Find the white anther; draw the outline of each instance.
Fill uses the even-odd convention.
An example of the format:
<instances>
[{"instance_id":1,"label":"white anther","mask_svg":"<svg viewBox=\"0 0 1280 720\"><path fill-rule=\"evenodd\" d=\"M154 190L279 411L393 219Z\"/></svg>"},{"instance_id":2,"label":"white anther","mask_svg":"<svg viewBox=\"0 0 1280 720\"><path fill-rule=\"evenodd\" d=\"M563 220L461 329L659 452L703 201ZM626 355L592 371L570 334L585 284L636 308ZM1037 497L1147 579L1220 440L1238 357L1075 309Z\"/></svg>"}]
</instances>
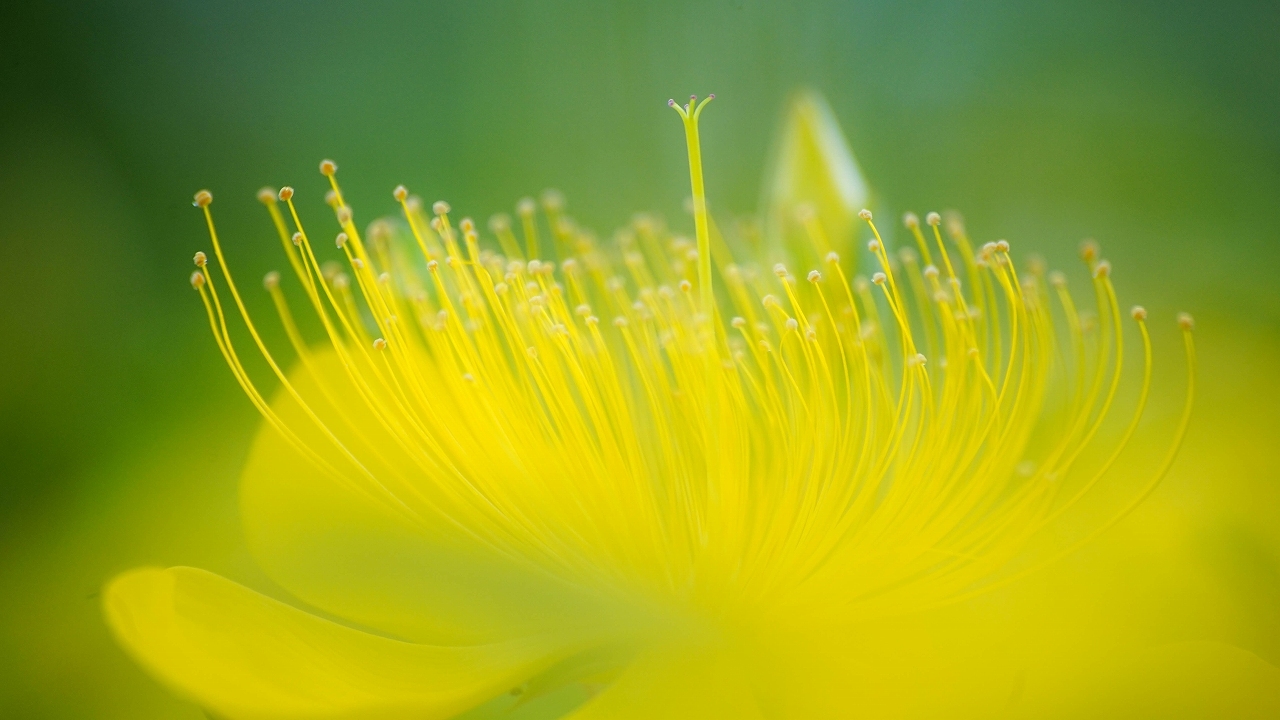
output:
<instances>
[{"instance_id":1,"label":"white anther","mask_svg":"<svg viewBox=\"0 0 1280 720\"><path fill-rule=\"evenodd\" d=\"M201 190L194 194L193 201L193 205L197 207L204 208L211 204L213 198L209 190Z\"/></svg>"},{"instance_id":2,"label":"white anther","mask_svg":"<svg viewBox=\"0 0 1280 720\"><path fill-rule=\"evenodd\" d=\"M923 271L923 275L927 278L933 279L939 277L939 270L936 266L932 265L927 265Z\"/></svg>"},{"instance_id":3,"label":"white anther","mask_svg":"<svg viewBox=\"0 0 1280 720\"><path fill-rule=\"evenodd\" d=\"M919 220L918 216L911 212L904 213L903 220L904 226L911 230L919 227Z\"/></svg>"},{"instance_id":4,"label":"white anther","mask_svg":"<svg viewBox=\"0 0 1280 720\"><path fill-rule=\"evenodd\" d=\"M1048 274L1048 279L1051 285L1056 288L1061 288L1066 286L1067 282L1065 275L1059 271L1053 271Z\"/></svg>"},{"instance_id":5,"label":"white anther","mask_svg":"<svg viewBox=\"0 0 1280 720\"><path fill-rule=\"evenodd\" d=\"M747 323L745 319L739 316L736 316L731 319L730 325L737 329L741 329L745 327Z\"/></svg>"},{"instance_id":6,"label":"white anther","mask_svg":"<svg viewBox=\"0 0 1280 720\"><path fill-rule=\"evenodd\" d=\"M519 200L516 207L517 213L523 216L532 215L536 210L536 202L531 198L527 197Z\"/></svg>"},{"instance_id":7,"label":"white anther","mask_svg":"<svg viewBox=\"0 0 1280 720\"><path fill-rule=\"evenodd\" d=\"M679 286L682 291L687 293L691 291L692 287L692 283L686 279L680 281Z\"/></svg>"},{"instance_id":8,"label":"white anther","mask_svg":"<svg viewBox=\"0 0 1280 720\"><path fill-rule=\"evenodd\" d=\"M345 274L339 273L333 276L331 281L334 287L335 288L340 290L348 288L349 280Z\"/></svg>"},{"instance_id":9,"label":"white anther","mask_svg":"<svg viewBox=\"0 0 1280 720\"><path fill-rule=\"evenodd\" d=\"M206 254L202 251L197 251L194 256L193 259L195 266L203 268L207 265L207 258Z\"/></svg>"},{"instance_id":10,"label":"white anther","mask_svg":"<svg viewBox=\"0 0 1280 720\"><path fill-rule=\"evenodd\" d=\"M300 246L304 238L303 234L300 232L295 232L292 236L292 241L295 246Z\"/></svg>"},{"instance_id":11,"label":"white anther","mask_svg":"<svg viewBox=\"0 0 1280 720\"><path fill-rule=\"evenodd\" d=\"M336 218L340 225L346 225L352 221L352 212L349 206L341 206L336 211Z\"/></svg>"},{"instance_id":12,"label":"white anther","mask_svg":"<svg viewBox=\"0 0 1280 720\"><path fill-rule=\"evenodd\" d=\"M542 267L542 262L536 259L529 261L526 267L529 274L536 274L540 272Z\"/></svg>"},{"instance_id":13,"label":"white anther","mask_svg":"<svg viewBox=\"0 0 1280 720\"><path fill-rule=\"evenodd\" d=\"M883 284L887 281L887 276L882 272L876 272L872 277L871 282L878 285Z\"/></svg>"},{"instance_id":14,"label":"white anther","mask_svg":"<svg viewBox=\"0 0 1280 720\"><path fill-rule=\"evenodd\" d=\"M787 270L784 264L779 263L774 265L773 270L775 275L781 278L787 276Z\"/></svg>"},{"instance_id":15,"label":"white anther","mask_svg":"<svg viewBox=\"0 0 1280 720\"><path fill-rule=\"evenodd\" d=\"M566 258L561 264L562 271L567 274L573 274L578 268L578 261L574 258Z\"/></svg>"},{"instance_id":16,"label":"white anther","mask_svg":"<svg viewBox=\"0 0 1280 720\"><path fill-rule=\"evenodd\" d=\"M1007 240L1000 240L995 243L996 248L999 252L1006 253L1010 250L1010 246Z\"/></svg>"},{"instance_id":17,"label":"white anther","mask_svg":"<svg viewBox=\"0 0 1280 720\"><path fill-rule=\"evenodd\" d=\"M941 222L941 217L939 213L935 212L929 212L926 216L926 223L931 226L938 226Z\"/></svg>"},{"instance_id":18,"label":"white anther","mask_svg":"<svg viewBox=\"0 0 1280 720\"><path fill-rule=\"evenodd\" d=\"M1111 264L1107 260L1102 260L1095 266L1093 274L1095 278L1100 278L1109 276L1111 271Z\"/></svg>"},{"instance_id":19,"label":"white anther","mask_svg":"<svg viewBox=\"0 0 1280 720\"><path fill-rule=\"evenodd\" d=\"M342 249L348 241L349 239L348 235L344 231L337 234L335 240L335 244L338 249Z\"/></svg>"},{"instance_id":20,"label":"white anther","mask_svg":"<svg viewBox=\"0 0 1280 720\"><path fill-rule=\"evenodd\" d=\"M579 304L575 309L575 313L581 316L586 316L591 314L591 307L587 304Z\"/></svg>"},{"instance_id":21,"label":"white anther","mask_svg":"<svg viewBox=\"0 0 1280 720\"><path fill-rule=\"evenodd\" d=\"M1147 317L1147 310L1143 307L1139 305L1135 305L1131 310L1130 313L1133 318L1138 321L1145 321Z\"/></svg>"},{"instance_id":22,"label":"white anther","mask_svg":"<svg viewBox=\"0 0 1280 720\"><path fill-rule=\"evenodd\" d=\"M775 296L771 294L767 294L762 297L762 305L767 308L777 304L777 300Z\"/></svg>"},{"instance_id":23,"label":"white anther","mask_svg":"<svg viewBox=\"0 0 1280 720\"><path fill-rule=\"evenodd\" d=\"M816 330L814 327L811 326L806 329L805 334L806 339L811 340L816 340L817 335Z\"/></svg>"},{"instance_id":24,"label":"white anther","mask_svg":"<svg viewBox=\"0 0 1280 720\"><path fill-rule=\"evenodd\" d=\"M198 289L202 288L205 284L206 280L205 275L200 271L194 271L190 277L190 281L193 288Z\"/></svg>"},{"instance_id":25,"label":"white anther","mask_svg":"<svg viewBox=\"0 0 1280 720\"><path fill-rule=\"evenodd\" d=\"M1185 330L1189 330L1193 329L1195 324L1193 316L1185 312L1178 313L1177 320L1179 327Z\"/></svg>"},{"instance_id":26,"label":"white anther","mask_svg":"<svg viewBox=\"0 0 1280 720\"><path fill-rule=\"evenodd\" d=\"M387 346L387 342L383 338L379 337L373 341L372 345L375 350L382 350Z\"/></svg>"},{"instance_id":27,"label":"white anther","mask_svg":"<svg viewBox=\"0 0 1280 720\"><path fill-rule=\"evenodd\" d=\"M433 272L437 271L439 263L435 260L429 260L427 263L427 267L429 271Z\"/></svg>"},{"instance_id":28,"label":"white anther","mask_svg":"<svg viewBox=\"0 0 1280 720\"><path fill-rule=\"evenodd\" d=\"M869 221L872 219L872 214L870 210L863 208L858 214L859 217L864 220Z\"/></svg>"},{"instance_id":29,"label":"white anther","mask_svg":"<svg viewBox=\"0 0 1280 720\"><path fill-rule=\"evenodd\" d=\"M404 202L408 196L408 189L402 184L396 186L393 190L393 198L398 202Z\"/></svg>"},{"instance_id":30,"label":"white anther","mask_svg":"<svg viewBox=\"0 0 1280 720\"><path fill-rule=\"evenodd\" d=\"M268 291L276 289L279 285L280 279L280 274L276 271L269 271L264 277L263 282L264 286Z\"/></svg>"},{"instance_id":31,"label":"white anther","mask_svg":"<svg viewBox=\"0 0 1280 720\"><path fill-rule=\"evenodd\" d=\"M873 253L878 251L880 247L880 243L876 240L872 239L867 244L867 249Z\"/></svg>"},{"instance_id":32,"label":"white anther","mask_svg":"<svg viewBox=\"0 0 1280 720\"><path fill-rule=\"evenodd\" d=\"M362 259L357 257L352 259L352 264L355 268L360 269L364 269L364 263Z\"/></svg>"},{"instance_id":33,"label":"white anther","mask_svg":"<svg viewBox=\"0 0 1280 720\"><path fill-rule=\"evenodd\" d=\"M433 214L438 215L444 215L451 211L450 205L445 201L441 200L433 203L432 208Z\"/></svg>"},{"instance_id":34,"label":"white anther","mask_svg":"<svg viewBox=\"0 0 1280 720\"><path fill-rule=\"evenodd\" d=\"M785 326L787 330L792 331L796 330L799 326L798 321L794 318L788 318L785 322Z\"/></svg>"},{"instance_id":35,"label":"white anther","mask_svg":"<svg viewBox=\"0 0 1280 720\"><path fill-rule=\"evenodd\" d=\"M391 278L390 274L388 272L384 272L379 275L378 280L381 284L386 284L390 282Z\"/></svg>"},{"instance_id":36,"label":"white anther","mask_svg":"<svg viewBox=\"0 0 1280 720\"><path fill-rule=\"evenodd\" d=\"M826 254L825 258L827 262L834 265L839 263L839 255L835 251L831 251Z\"/></svg>"},{"instance_id":37,"label":"white anther","mask_svg":"<svg viewBox=\"0 0 1280 720\"><path fill-rule=\"evenodd\" d=\"M811 270L807 275L807 280L811 283L817 283L821 281L822 277L819 271L815 270Z\"/></svg>"},{"instance_id":38,"label":"white anther","mask_svg":"<svg viewBox=\"0 0 1280 720\"><path fill-rule=\"evenodd\" d=\"M621 328L625 328L628 324L627 318L620 316L614 318L613 323L616 327Z\"/></svg>"}]
</instances>

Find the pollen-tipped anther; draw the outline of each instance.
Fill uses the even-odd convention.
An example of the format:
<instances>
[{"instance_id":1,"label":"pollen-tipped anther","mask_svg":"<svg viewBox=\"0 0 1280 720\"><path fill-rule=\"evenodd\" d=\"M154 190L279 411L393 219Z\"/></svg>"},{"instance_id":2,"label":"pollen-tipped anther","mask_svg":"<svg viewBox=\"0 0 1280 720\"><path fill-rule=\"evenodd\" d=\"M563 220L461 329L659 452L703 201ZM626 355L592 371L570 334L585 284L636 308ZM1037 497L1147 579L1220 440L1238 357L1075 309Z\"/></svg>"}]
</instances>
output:
<instances>
[{"instance_id":1,"label":"pollen-tipped anther","mask_svg":"<svg viewBox=\"0 0 1280 720\"><path fill-rule=\"evenodd\" d=\"M289 186L284 186L279 190L278 194L279 200L287 202L294 196L294 189Z\"/></svg>"},{"instance_id":2,"label":"pollen-tipped anther","mask_svg":"<svg viewBox=\"0 0 1280 720\"><path fill-rule=\"evenodd\" d=\"M337 170L337 166L335 162L329 159L320 161L319 168L321 174L327 177L333 176Z\"/></svg>"},{"instance_id":3,"label":"pollen-tipped anther","mask_svg":"<svg viewBox=\"0 0 1280 720\"><path fill-rule=\"evenodd\" d=\"M375 350L383 350L387 345L387 341L383 338L379 337L373 341L372 346Z\"/></svg>"},{"instance_id":4,"label":"pollen-tipped anther","mask_svg":"<svg viewBox=\"0 0 1280 720\"><path fill-rule=\"evenodd\" d=\"M398 202L405 202L408 196L408 191L405 185L401 184L396 186L393 190L393 198Z\"/></svg>"},{"instance_id":5,"label":"pollen-tipped anther","mask_svg":"<svg viewBox=\"0 0 1280 720\"><path fill-rule=\"evenodd\" d=\"M268 187L262 187L257 193L257 199L265 205L271 205L277 200L277 192L275 189Z\"/></svg>"},{"instance_id":6,"label":"pollen-tipped anther","mask_svg":"<svg viewBox=\"0 0 1280 720\"><path fill-rule=\"evenodd\" d=\"M204 208L211 204L213 198L211 192L207 190L200 190L194 194L193 201L193 205L197 207Z\"/></svg>"},{"instance_id":7,"label":"pollen-tipped anther","mask_svg":"<svg viewBox=\"0 0 1280 720\"><path fill-rule=\"evenodd\" d=\"M206 279L204 275L201 271L194 271L190 277L190 282L193 288L199 290L205 285Z\"/></svg>"},{"instance_id":8,"label":"pollen-tipped anther","mask_svg":"<svg viewBox=\"0 0 1280 720\"><path fill-rule=\"evenodd\" d=\"M926 216L926 223L931 226L936 227L941 223L941 215L937 212L929 212Z\"/></svg>"},{"instance_id":9,"label":"pollen-tipped anther","mask_svg":"<svg viewBox=\"0 0 1280 720\"><path fill-rule=\"evenodd\" d=\"M1180 328L1188 331L1194 328L1195 322L1193 316L1185 312L1180 312L1177 317L1177 321Z\"/></svg>"},{"instance_id":10,"label":"pollen-tipped anther","mask_svg":"<svg viewBox=\"0 0 1280 720\"><path fill-rule=\"evenodd\" d=\"M858 217L864 220L868 221L872 220L872 214L870 210L864 208L858 212Z\"/></svg>"},{"instance_id":11,"label":"pollen-tipped anther","mask_svg":"<svg viewBox=\"0 0 1280 720\"><path fill-rule=\"evenodd\" d=\"M1143 307L1139 305L1134 305L1131 309L1130 313L1133 319L1137 321L1145 321L1147 317L1147 310Z\"/></svg>"},{"instance_id":12,"label":"pollen-tipped anther","mask_svg":"<svg viewBox=\"0 0 1280 720\"><path fill-rule=\"evenodd\" d=\"M196 266L202 268L206 266L207 262L207 255L202 251L197 251L193 257L193 261Z\"/></svg>"}]
</instances>

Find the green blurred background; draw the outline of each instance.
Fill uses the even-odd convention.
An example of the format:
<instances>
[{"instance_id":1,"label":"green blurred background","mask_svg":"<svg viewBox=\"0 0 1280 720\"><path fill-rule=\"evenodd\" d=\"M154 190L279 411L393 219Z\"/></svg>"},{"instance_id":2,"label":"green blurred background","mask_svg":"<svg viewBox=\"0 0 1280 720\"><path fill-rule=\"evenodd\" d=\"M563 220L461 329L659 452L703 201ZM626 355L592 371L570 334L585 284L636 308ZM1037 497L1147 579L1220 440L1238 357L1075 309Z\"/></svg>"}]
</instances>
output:
<instances>
[{"instance_id":1,"label":"green blurred background","mask_svg":"<svg viewBox=\"0 0 1280 720\"><path fill-rule=\"evenodd\" d=\"M480 219L548 186L560 188L580 221L606 234L639 210L658 210L679 225L687 181L682 137L665 99L715 91L719 99L703 118L709 190L715 208L739 214L754 210L771 137L789 91L804 84L825 92L871 182L895 209L960 208L979 239L1007 238L1060 264L1070 263L1080 238L1096 236L1117 267L1122 303L1142 301L1152 310L1157 345L1178 364L1172 312L1189 309L1199 318L1205 392L1187 451L1165 486L1119 532L1140 540L1151 517L1172 517L1197 572L1136 556L1129 571L1157 588L1132 597L1130 613L1159 592L1206 592L1216 600L1179 615L1183 638L1229 641L1280 664L1280 358L1280 238L1274 218L1280 196L1280 6L1274 2L1072 3L651 1L645 2L293 3L8 2L0 12L0 596L0 718L198 718L200 713L152 684L114 645L100 619L97 590L114 573L140 564L194 564L269 590L244 549L236 515L236 476L257 419L218 357L187 279L194 250L209 248L190 194L206 186L242 284L281 264L274 235L253 193L262 185L294 184L311 217L321 217L319 158L336 158L348 197L366 221L394 209L389 190L398 183Z\"/></svg>"}]
</instances>

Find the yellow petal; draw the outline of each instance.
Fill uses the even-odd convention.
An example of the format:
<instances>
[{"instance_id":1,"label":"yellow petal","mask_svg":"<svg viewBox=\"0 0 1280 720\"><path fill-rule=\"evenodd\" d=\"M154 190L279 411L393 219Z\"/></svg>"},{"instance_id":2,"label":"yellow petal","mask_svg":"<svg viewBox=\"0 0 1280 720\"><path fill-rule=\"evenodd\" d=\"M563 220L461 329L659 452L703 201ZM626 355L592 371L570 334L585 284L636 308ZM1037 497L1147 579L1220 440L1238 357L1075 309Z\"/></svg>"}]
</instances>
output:
<instances>
[{"instance_id":1,"label":"yellow petal","mask_svg":"<svg viewBox=\"0 0 1280 720\"><path fill-rule=\"evenodd\" d=\"M766 174L762 207L765 214L766 231L773 254L798 263L801 270L817 267L826 252L834 250L849 262L855 257L855 222L859 211L870 204L870 191L836 119L824 99L813 90L797 93L789 104L781 132L777 140L771 170ZM822 231L815 236L799 218L812 210Z\"/></svg>"},{"instance_id":2,"label":"yellow petal","mask_svg":"<svg viewBox=\"0 0 1280 720\"><path fill-rule=\"evenodd\" d=\"M114 579L105 591L104 608L108 623L123 646L156 677L176 691L218 715L233 720L261 718L441 718L453 716L519 684L558 658L531 641L463 647L426 646L396 641L354 630L300 611L206 571L179 567L130 571Z\"/></svg>"},{"instance_id":3,"label":"yellow petal","mask_svg":"<svg viewBox=\"0 0 1280 720\"><path fill-rule=\"evenodd\" d=\"M1280 670L1253 654L1231 645L1212 642L1188 642L1155 647L1130 656L1084 664L1074 672L1030 673L1025 693L1012 716L1034 718L1116 717L1134 720L1176 718L1280 718Z\"/></svg>"},{"instance_id":4,"label":"yellow petal","mask_svg":"<svg viewBox=\"0 0 1280 720\"><path fill-rule=\"evenodd\" d=\"M571 715L567 720L621 720L661 718L665 720L713 720L717 719L750 720L763 717L743 668L730 653L699 648L674 648L664 647L651 650L641 655L610 685L593 700Z\"/></svg>"},{"instance_id":5,"label":"yellow petal","mask_svg":"<svg viewBox=\"0 0 1280 720\"><path fill-rule=\"evenodd\" d=\"M365 495L330 479L287 444L275 429L264 423L255 440L241 480L241 514L250 551L271 578L305 602L342 618L407 640L449 644L486 642L568 626L581 635L598 613L598 601L583 590L510 562L426 515L416 524ZM300 367L290 373L291 382L323 420L341 434L352 451L380 477L390 482L398 474L428 485L396 444L385 438L331 350L313 357L311 367L328 385L330 397L341 404L341 418L318 388L312 373ZM287 393L280 393L271 403L275 412L311 446L340 462L334 447ZM361 445L349 428L359 427L369 443Z\"/></svg>"}]
</instances>

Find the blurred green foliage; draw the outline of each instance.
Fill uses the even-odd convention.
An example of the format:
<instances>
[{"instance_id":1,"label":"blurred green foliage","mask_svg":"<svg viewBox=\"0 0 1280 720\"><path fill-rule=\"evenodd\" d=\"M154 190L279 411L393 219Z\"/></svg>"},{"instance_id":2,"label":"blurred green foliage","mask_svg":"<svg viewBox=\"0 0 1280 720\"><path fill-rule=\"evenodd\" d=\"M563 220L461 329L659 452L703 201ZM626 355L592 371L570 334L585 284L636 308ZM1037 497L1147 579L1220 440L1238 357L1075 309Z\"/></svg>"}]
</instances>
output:
<instances>
[{"instance_id":1,"label":"blurred green foliage","mask_svg":"<svg viewBox=\"0 0 1280 720\"><path fill-rule=\"evenodd\" d=\"M1280 250L1273 213L1280 190L1280 6L1270 2L1111 3L678 2L268 3L37 1L0 9L0 541L0 717L200 717L152 683L113 645L100 621L96 593L107 576L139 564L197 564L269 591L244 550L236 519L235 479L256 419L215 352L186 279L192 252L207 245L190 193L208 186L242 284L281 263L271 229L253 196L259 185L294 184L305 209L320 218L320 157L336 158L348 196L365 221L394 209L389 191L398 182L480 219L550 185L565 192L574 216L605 234L643 208L684 224L685 148L665 99L715 91L719 99L703 120L712 209L736 214L754 211L771 135L788 92L805 84L826 94L871 182L895 209L960 208L981 239L1004 237L1064 265L1083 236L1097 237L1117 266L1123 303L1143 299L1156 319L1183 307L1197 312L1205 332L1206 414L1236 418L1255 435L1237 437L1234 465L1219 461L1209 440L1191 441L1189 466L1205 473L1175 475L1162 501L1217 508L1231 521L1202 543L1245 619L1219 633L1276 663L1280 660L1280 629L1271 616L1280 598L1280 536L1258 529L1277 517L1277 451L1262 445L1279 430Z\"/></svg>"}]
</instances>

